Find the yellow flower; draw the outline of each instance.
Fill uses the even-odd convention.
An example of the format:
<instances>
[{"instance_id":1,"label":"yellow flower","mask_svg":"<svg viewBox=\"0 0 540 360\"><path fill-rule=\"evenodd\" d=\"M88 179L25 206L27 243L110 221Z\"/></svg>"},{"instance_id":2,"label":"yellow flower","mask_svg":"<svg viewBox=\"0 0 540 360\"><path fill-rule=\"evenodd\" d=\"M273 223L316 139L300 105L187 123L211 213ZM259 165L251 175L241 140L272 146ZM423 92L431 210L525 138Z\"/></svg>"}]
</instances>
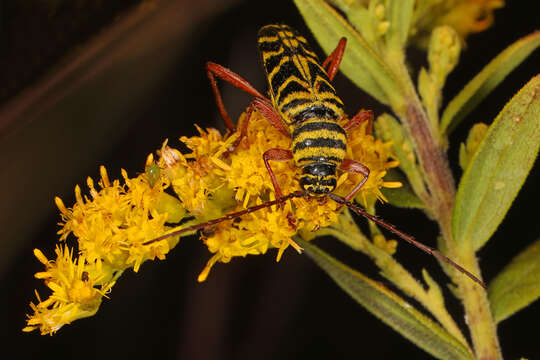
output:
<instances>
[{"instance_id":1,"label":"yellow flower","mask_svg":"<svg viewBox=\"0 0 540 360\"><path fill-rule=\"evenodd\" d=\"M274 188L263 160L263 153L270 148L289 149L291 140L276 129L259 112L253 112L249 124L247 134L232 153L227 152L239 134L224 138L213 129L199 130L200 136L181 139L193 152L187 155L174 155L177 161L170 161L170 154L177 154L174 150L164 146L161 151L162 157L158 163L186 208L196 218L196 222L203 222L274 199ZM229 262L232 258L265 253L272 248L278 249L277 256L278 261L287 247L292 246L298 251L302 250L292 239L301 231L311 231L337 223L339 206L333 201L326 199L295 198L281 208L275 206L254 212L233 221L223 222L206 231L203 240L213 255L198 279L204 281L215 262ZM383 177L388 169L399 165L389 152L391 147L366 132L367 122L355 129L349 136L348 157L360 161L370 169L369 179L357 195L357 200L365 204L379 199L384 200L380 187L398 187L400 183L385 183ZM284 195L300 190L298 182L299 170L292 161L273 161L271 166ZM362 179L361 175L342 174L338 183L337 194L344 196ZM245 119L244 113L240 118L239 128ZM343 124L349 119L343 119Z\"/></svg>"},{"instance_id":2,"label":"yellow flower","mask_svg":"<svg viewBox=\"0 0 540 360\"><path fill-rule=\"evenodd\" d=\"M388 169L397 167L399 163L393 156L391 152L392 146L390 143L386 143L376 138L367 132L367 123L363 123L358 127L353 129L351 133L348 137L348 145L349 157L362 163L370 169L370 175L359 193L356 197L356 201L365 206L377 199L382 201L386 201L385 196L380 192L381 187L393 188L400 187L402 183L396 182L385 182L383 179ZM354 175L349 177L347 182L351 188L361 180L361 175Z\"/></svg>"},{"instance_id":3,"label":"yellow flower","mask_svg":"<svg viewBox=\"0 0 540 360\"><path fill-rule=\"evenodd\" d=\"M100 190L95 188L93 180L89 178L87 182L89 189L90 197L83 196L79 186L75 187L76 204L71 208L67 208L59 197L54 200L61 213L63 228L58 232L61 241L65 241L72 232L78 240L79 257L72 261L73 251L65 245L56 247L56 260L48 260L41 251L35 249L34 254L46 267L45 271L36 274L53 292L49 298L43 301L37 293L38 304L30 304L34 314L29 317L25 331L30 331L39 328L42 334L51 334L72 321L95 314L101 303L101 299L113 286L117 277L127 268L131 267L137 272L143 261L157 257L163 259L165 255L178 241L178 237L173 237L161 242L145 246L142 243L165 233L169 229L165 224L169 214L157 212L155 203L162 198L166 182L160 181L151 188L144 174L131 180L123 170L125 185L120 185L120 181L116 180L111 183L105 168L101 167Z\"/></svg>"},{"instance_id":4,"label":"yellow flower","mask_svg":"<svg viewBox=\"0 0 540 360\"><path fill-rule=\"evenodd\" d=\"M33 316L28 316L27 325L22 331L30 331L39 328L42 334L52 334L64 325L76 320L94 315L100 307L101 300L114 284L113 274L105 269L100 261L89 263L84 255L80 255L77 259L73 260L73 250L69 250L66 246L57 246L56 251L57 258L53 261L49 261L40 250L34 250L35 257L46 266L45 271L36 273L35 277L44 280L46 284L53 292L48 299L42 302L37 292L38 304L29 303L34 312Z\"/></svg>"},{"instance_id":5,"label":"yellow flower","mask_svg":"<svg viewBox=\"0 0 540 360\"><path fill-rule=\"evenodd\" d=\"M192 152L185 155L164 143L155 162L152 154L146 160L146 172L131 179L123 169L122 180L111 181L104 167L100 169L101 178L96 186L91 177L87 181L90 196L83 196L80 186L75 187L76 203L68 209L59 197L55 199L62 218L59 241L66 241L71 233L76 238L79 251L77 259L73 260L73 250L64 245L56 248L56 260L48 260L39 250L35 251L36 256L46 267L45 271L36 274L54 293L43 302L37 294L38 304L30 304L34 314L29 317L24 332L40 328L41 334L52 333L74 320L93 315L98 309L102 299L125 269L131 268L136 272L145 260L162 259L179 242L179 235L167 236L170 232L218 218L275 199L275 191L263 159L263 153L271 148L290 149L291 139L276 130L259 112L253 112L245 137L239 140L239 132L224 136L214 129L198 129L199 136L180 138ZM197 280L204 282L215 262L227 263L236 257L264 254L270 249L277 249L277 262L289 246L301 253L301 248L292 240L295 236L337 223L341 207L329 198L317 199L298 197L277 206L268 207L204 228L200 236L212 255ZM357 200L364 203L384 199L379 189L383 186L396 187L398 183L385 183L383 177L387 169L398 165L389 152L390 147L366 132L367 123L354 130L349 137L348 158L360 161L370 169L369 179L357 195ZM299 170L292 161L272 161L272 167L284 195L300 190L298 181ZM363 177L344 173L340 176L336 193L345 196ZM168 224L182 221L188 220L174 229ZM244 114L239 118L240 125L246 120ZM194 233L188 229L181 236Z\"/></svg>"},{"instance_id":6,"label":"yellow flower","mask_svg":"<svg viewBox=\"0 0 540 360\"><path fill-rule=\"evenodd\" d=\"M119 180L110 182L105 168L101 166L101 179L99 183L101 190L97 190L92 179L88 178L87 183L90 190L91 198L83 197L79 186L75 187L76 203L72 209L67 209L60 198L54 199L62 215L63 227L59 232L61 240L65 240L69 234L73 233L78 240L78 248L85 256L88 261L102 260L114 268L121 270L132 266L136 272L144 260L156 257L162 258L170 250L168 245L175 246L175 242L171 240L170 244L163 242L150 247L140 246L143 242L165 233L168 229L165 225L167 214L160 214L154 209L157 196L163 189L163 183L150 188L145 176L130 179L125 171L121 171L126 185L121 185Z\"/></svg>"},{"instance_id":7,"label":"yellow flower","mask_svg":"<svg viewBox=\"0 0 540 360\"><path fill-rule=\"evenodd\" d=\"M204 237L204 241L210 252L215 253L212 257L203 271L198 277L198 281L204 281L213 265L216 261L227 263L234 257L244 257L248 255L256 255L266 253L269 248L278 248L278 261L285 249L291 244L299 250L301 249L291 240L297 231L296 226L289 224L287 215L291 210L291 203L285 205L283 210L278 208L258 211L245 216L232 224L229 222L220 224L211 235Z\"/></svg>"}]
</instances>

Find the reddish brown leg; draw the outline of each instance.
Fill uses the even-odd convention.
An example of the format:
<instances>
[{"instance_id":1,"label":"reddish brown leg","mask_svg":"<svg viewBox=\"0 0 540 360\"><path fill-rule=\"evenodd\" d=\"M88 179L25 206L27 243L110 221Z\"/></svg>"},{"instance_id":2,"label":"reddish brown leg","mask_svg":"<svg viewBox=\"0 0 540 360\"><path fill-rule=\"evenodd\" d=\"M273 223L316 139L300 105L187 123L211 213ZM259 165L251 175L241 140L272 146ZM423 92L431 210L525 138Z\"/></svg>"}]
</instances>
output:
<instances>
[{"instance_id":1,"label":"reddish brown leg","mask_svg":"<svg viewBox=\"0 0 540 360\"><path fill-rule=\"evenodd\" d=\"M257 109L271 124L283 134L288 137L290 137L289 131L284 124L281 118L269 100L260 98L255 98L252 103Z\"/></svg>"},{"instance_id":2,"label":"reddish brown leg","mask_svg":"<svg viewBox=\"0 0 540 360\"><path fill-rule=\"evenodd\" d=\"M322 64L323 68L327 71L328 76L330 80L333 80L339 68L339 66L342 60L346 45L346 38L342 37L337 46L334 50Z\"/></svg>"},{"instance_id":3,"label":"reddish brown leg","mask_svg":"<svg viewBox=\"0 0 540 360\"><path fill-rule=\"evenodd\" d=\"M348 132L352 129L360 125L363 121L368 121L368 125L366 131L367 135L371 133L373 118L373 112L370 110L360 110L354 117L350 119L348 123L344 125L343 129L347 132Z\"/></svg>"},{"instance_id":4,"label":"reddish brown leg","mask_svg":"<svg viewBox=\"0 0 540 360\"><path fill-rule=\"evenodd\" d=\"M247 109L246 113L246 117L240 129L240 135L228 149L228 150L221 155L224 159L234 152L239 145L242 140L247 134L247 130L250 118L254 109L254 106L253 101Z\"/></svg>"},{"instance_id":5,"label":"reddish brown leg","mask_svg":"<svg viewBox=\"0 0 540 360\"><path fill-rule=\"evenodd\" d=\"M276 199L281 199L283 196L280 188L274 173L269 163L269 160L281 161L293 159L293 155L291 151L277 148L272 149L268 150L263 154L263 159L266 167L269 174L275 190Z\"/></svg>"},{"instance_id":6,"label":"reddish brown leg","mask_svg":"<svg viewBox=\"0 0 540 360\"><path fill-rule=\"evenodd\" d=\"M282 133L290 138L290 135L285 126L278 115L273 107L266 99L254 98L251 103L246 112L246 117L240 129L240 135L235 141L230 148L223 156L226 156L233 152L237 148L241 141L247 134L248 125L251 118L252 113L255 108L276 128Z\"/></svg>"},{"instance_id":7,"label":"reddish brown leg","mask_svg":"<svg viewBox=\"0 0 540 360\"><path fill-rule=\"evenodd\" d=\"M247 134L248 125L251 118L251 116L255 107L253 100L246 112L246 116L244 121L240 129L240 136L235 142L233 145L234 148L236 148L243 137L245 137Z\"/></svg>"},{"instance_id":8,"label":"reddish brown leg","mask_svg":"<svg viewBox=\"0 0 540 360\"><path fill-rule=\"evenodd\" d=\"M345 196L346 201L351 201L359 190L364 185L367 180L369 176L370 170L366 166L361 163L357 161L348 159L344 159L341 164L340 169L347 172L352 173L358 173L363 175L364 177L349 193L346 197Z\"/></svg>"},{"instance_id":9,"label":"reddish brown leg","mask_svg":"<svg viewBox=\"0 0 540 360\"><path fill-rule=\"evenodd\" d=\"M206 67L207 73L213 90L220 113L227 127L230 131L234 131L235 127L224 106L222 99L215 77L217 77L246 92L257 98L263 99L268 101L264 95L259 92L250 84L244 79L237 74L226 68L218 64L211 62L207 62Z\"/></svg>"}]
</instances>

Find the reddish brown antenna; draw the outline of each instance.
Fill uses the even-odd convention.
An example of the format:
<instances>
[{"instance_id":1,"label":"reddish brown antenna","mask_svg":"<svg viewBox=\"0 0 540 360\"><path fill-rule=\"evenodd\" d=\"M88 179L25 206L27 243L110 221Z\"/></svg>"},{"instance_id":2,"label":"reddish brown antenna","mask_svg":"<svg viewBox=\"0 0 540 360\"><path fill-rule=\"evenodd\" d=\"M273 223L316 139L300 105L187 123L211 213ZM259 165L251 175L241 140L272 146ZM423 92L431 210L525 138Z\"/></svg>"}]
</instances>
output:
<instances>
[{"instance_id":1,"label":"reddish brown antenna","mask_svg":"<svg viewBox=\"0 0 540 360\"><path fill-rule=\"evenodd\" d=\"M342 197L330 192L327 196L338 204L346 206L355 213L368 219L374 222L406 241L423 251L452 266L465 275L483 287L487 289L483 281L464 268L435 249L417 241L411 236L399 230L393 225L382 220L376 216L368 213L356 205ZM304 191L296 191L278 199L265 202L261 204L249 207L241 211L235 212L207 222L186 227L182 229L176 230L151 240L142 243L142 245L148 245L175 236L188 232L206 228L217 224L226 221L241 217L245 215L274 205L281 204L293 198L309 197L308 193Z\"/></svg>"},{"instance_id":2,"label":"reddish brown antenna","mask_svg":"<svg viewBox=\"0 0 540 360\"><path fill-rule=\"evenodd\" d=\"M280 198L275 200L268 201L258 205L253 206L237 212L231 213L220 218L215 219L204 223L194 225L181 229L171 232L154 239L142 243L143 246L147 245L175 236L188 232L201 229L215 225L224 221L231 220L238 218L242 216L277 204L280 204L293 198L303 197L307 196L307 193L303 191L296 191Z\"/></svg>"},{"instance_id":3,"label":"reddish brown antenna","mask_svg":"<svg viewBox=\"0 0 540 360\"><path fill-rule=\"evenodd\" d=\"M391 224L387 223L375 216L368 213L359 207L342 197L332 193L328 194L331 199L340 204L346 206L354 212L376 223L391 232L397 235L404 240L415 246L421 250L452 266L465 275L482 286L483 288L487 289L487 288L483 281L478 278L470 272L452 260L445 256L435 249L416 241L413 237L402 232Z\"/></svg>"}]
</instances>

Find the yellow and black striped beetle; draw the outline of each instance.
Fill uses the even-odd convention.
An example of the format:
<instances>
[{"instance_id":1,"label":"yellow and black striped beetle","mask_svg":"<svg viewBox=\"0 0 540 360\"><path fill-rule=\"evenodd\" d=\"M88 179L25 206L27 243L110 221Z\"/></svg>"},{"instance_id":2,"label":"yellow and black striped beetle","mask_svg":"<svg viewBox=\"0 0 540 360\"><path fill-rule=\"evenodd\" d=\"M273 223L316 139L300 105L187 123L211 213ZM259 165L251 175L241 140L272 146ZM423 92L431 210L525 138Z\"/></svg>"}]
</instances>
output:
<instances>
[{"instance_id":1,"label":"yellow and black striped beetle","mask_svg":"<svg viewBox=\"0 0 540 360\"><path fill-rule=\"evenodd\" d=\"M302 169L300 180L301 187L312 196L320 197L332 192L337 184L337 169L361 174L365 177L351 191L345 198L349 202L366 181L369 175L369 169L358 161L345 159L346 149L346 132L364 121L371 121L373 115L371 111L361 111L342 128L337 122L344 116L343 104L331 83L336 74L344 53L346 42L344 37L326 60L320 66L317 56L310 48L305 38L287 25L267 25L260 29L258 35L258 45L268 81L270 99L264 96L250 85L247 81L223 66L210 62L205 65L216 99L218 107L227 127L232 131L236 129L225 109L215 78L220 78L249 93L255 97L250 106L241 133L245 134L251 113L255 107L275 127L292 140L291 150L272 148L263 154L265 164L273 183L277 199L283 196L268 160L294 160L296 166Z\"/></svg>"},{"instance_id":2,"label":"yellow and black striped beetle","mask_svg":"<svg viewBox=\"0 0 540 360\"><path fill-rule=\"evenodd\" d=\"M206 69L216 100L219 111L228 129L232 132L237 131L224 106L216 80L217 77L254 96L246 114L246 119L239 130L241 135L235 142L230 151L234 151L247 131L250 115L256 109L275 127L285 135L291 138L291 150L275 148L264 151L263 159L274 186L276 199L203 223L183 228L143 243L147 245L184 233L207 228L224 221L236 219L249 213L275 205L280 205L294 197L329 197L334 201L349 208L356 213L373 221L425 252L449 264L485 288L485 284L471 273L433 248L418 242L411 236L400 231L393 226L366 212L351 202L355 195L368 179L369 169L358 161L345 158L346 150L346 135L348 131L365 121L372 122L373 112L361 110L342 127L337 123L344 115L343 104L331 83L337 72L343 56L347 39L342 38L335 49L321 65L316 55L309 46L306 39L288 25L271 25L263 26L258 33L258 45L269 86L269 98L263 95L238 74L216 63L207 62ZM303 170L299 182L303 190L283 195L269 162L270 160L279 161L294 160L296 166ZM362 174L364 178L344 197L332 193L336 186L338 169L343 171Z\"/></svg>"}]
</instances>

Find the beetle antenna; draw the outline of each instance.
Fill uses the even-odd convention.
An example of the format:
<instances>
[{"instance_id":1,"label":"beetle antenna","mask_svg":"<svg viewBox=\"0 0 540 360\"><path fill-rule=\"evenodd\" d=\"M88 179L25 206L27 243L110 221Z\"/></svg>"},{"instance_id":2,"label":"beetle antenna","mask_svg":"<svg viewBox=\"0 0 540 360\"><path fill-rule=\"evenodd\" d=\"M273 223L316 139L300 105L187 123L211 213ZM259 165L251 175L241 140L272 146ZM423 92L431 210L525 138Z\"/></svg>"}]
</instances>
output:
<instances>
[{"instance_id":1,"label":"beetle antenna","mask_svg":"<svg viewBox=\"0 0 540 360\"><path fill-rule=\"evenodd\" d=\"M356 205L342 197L329 192L328 196L334 201L341 205L345 205L355 213L368 219L374 222L408 242L423 251L452 266L465 275L483 287L487 288L483 281L461 266L439 252L435 249L417 241L411 236L397 229L395 226L380 219L376 216L368 213ZM206 228L222 222L235 219L245 215L274 205L281 204L291 199L296 198L305 197L309 194L304 191L296 191L277 199L265 202L261 204L250 207L204 223L197 224L173 231L161 236L142 243L143 247L184 233Z\"/></svg>"},{"instance_id":2,"label":"beetle antenna","mask_svg":"<svg viewBox=\"0 0 540 360\"><path fill-rule=\"evenodd\" d=\"M425 252L446 263L452 266L465 275L486 289L487 288L483 281L461 266L442 254L440 252L433 248L416 241L412 236L406 234L399 230L393 225L385 222L374 215L368 213L359 207L342 197L335 194L331 193L327 195L336 202L349 208L354 212L374 222Z\"/></svg>"},{"instance_id":3,"label":"beetle antenna","mask_svg":"<svg viewBox=\"0 0 540 360\"><path fill-rule=\"evenodd\" d=\"M267 201L261 204L253 206L237 212L231 213L220 218L215 219L207 222L194 225L177 230L174 231L148 241L142 243L143 246L151 244L175 236L185 233L209 227L228 220L232 220L238 218L242 216L274 205L283 203L293 198L305 197L308 194L304 191L297 191L289 194L278 199Z\"/></svg>"}]
</instances>

